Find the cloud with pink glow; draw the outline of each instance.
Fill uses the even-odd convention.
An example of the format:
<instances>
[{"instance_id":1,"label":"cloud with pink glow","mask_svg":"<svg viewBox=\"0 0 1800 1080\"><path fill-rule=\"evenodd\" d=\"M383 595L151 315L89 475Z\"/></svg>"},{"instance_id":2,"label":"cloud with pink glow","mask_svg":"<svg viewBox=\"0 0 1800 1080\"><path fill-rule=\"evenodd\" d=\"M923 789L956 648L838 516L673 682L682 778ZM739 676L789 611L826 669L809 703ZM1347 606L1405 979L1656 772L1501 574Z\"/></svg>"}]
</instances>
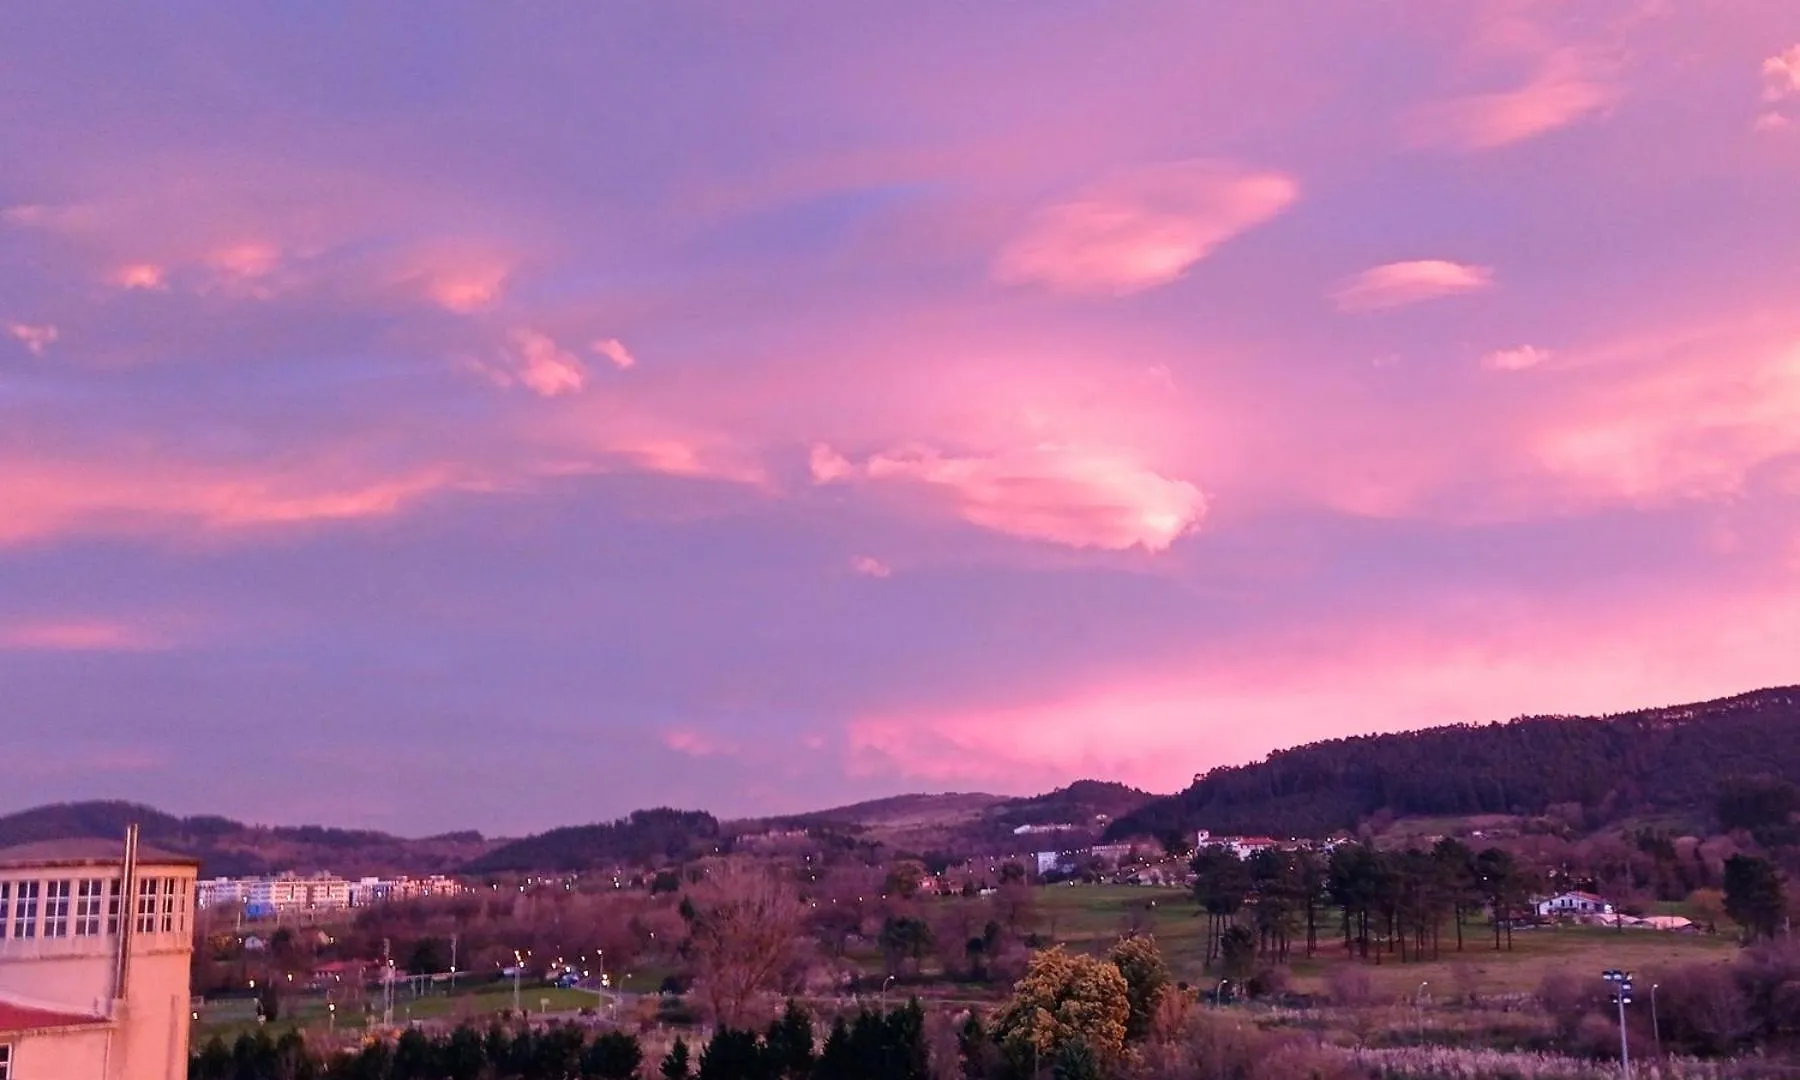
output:
<instances>
[{"instance_id":1,"label":"cloud with pink glow","mask_svg":"<svg viewBox=\"0 0 1800 1080\"><path fill-rule=\"evenodd\" d=\"M481 5L446 12L422 50L414 17L373 9L350 36L319 11L116 12L75 0L0 13L0 102L0 146L0 668L12 758L56 766L10 770L1 810L95 796L264 820L510 835L665 804L765 815L944 785L1023 793L1094 775L1158 789L1301 740L1535 712L1608 711L1792 682L1800 519L1800 206L1793 197L1800 59L1785 6L1344 0L1292 15L1258 4L1165 5L1124 20L1105 5L748 6L705 19L671 5L558 9L526 21ZM486 807L431 796L492 787L495 761L532 780Z\"/></svg>"},{"instance_id":2,"label":"cloud with pink glow","mask_svg":"<svg viewBox=\"0 0 1800 1080\"><path fill-rule=\"evenodd\" d=\"M1376 266L1344 279L1331 291L1331 299L1340 311L1351 313L1369 312L1405 306L1435 299L1486 290L1493 285L1493 273L1489 268L1442 260L1431 259L1395 262Z\"/></svg>"},{"instance_id":3,"label":"cloud with pink glow","mask_svg":"<svg viewBox=\"0 0 1800 1080\"><path fill-rule=\"evenodd\" d=\"M1226 241L1275 217L1297 200L1300 186L1286 175L1216 161L1189 161L1123 170L1065 200L1054 202L1037 211L1022 233L1006 245L997 256L992 270L997 280L1011 284L1037 284L1063 292L1127 294L1171 283Z\"/></svg>"}]
</instances>

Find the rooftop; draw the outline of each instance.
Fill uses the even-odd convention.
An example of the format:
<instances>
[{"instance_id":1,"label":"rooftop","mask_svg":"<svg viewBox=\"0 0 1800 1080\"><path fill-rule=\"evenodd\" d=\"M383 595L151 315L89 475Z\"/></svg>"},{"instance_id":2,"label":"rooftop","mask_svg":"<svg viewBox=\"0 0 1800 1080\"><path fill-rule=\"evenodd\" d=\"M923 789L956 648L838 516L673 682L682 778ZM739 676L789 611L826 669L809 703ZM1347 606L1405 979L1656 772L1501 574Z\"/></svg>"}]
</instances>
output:
<instances>
[{"instance_id":1,"label":"rooftop","mask_svg":"<svg viewBox=\"0 0 1800 1080\"><path fill-rule=\"evenodd\" d=\"M123 861L124 845L121 839L83 838L36 842L0 849L0 870L34 867L60 867L117 866ZM197 866L200 860L154 848L148 845L139 845L139 864Z\"/></svg>"},{"instance_id":2,"label":"rooftop","mask_svg":"<svg viewBox=\"0 0 1800 1080\"><path fill-rule=\"evenodd\" d=\"M0 999L0 1035L14 1034L28 1031L102 1024L108 1022L102 1017L43 1009L15 1004Z\"/></svg>"}]
</instances>

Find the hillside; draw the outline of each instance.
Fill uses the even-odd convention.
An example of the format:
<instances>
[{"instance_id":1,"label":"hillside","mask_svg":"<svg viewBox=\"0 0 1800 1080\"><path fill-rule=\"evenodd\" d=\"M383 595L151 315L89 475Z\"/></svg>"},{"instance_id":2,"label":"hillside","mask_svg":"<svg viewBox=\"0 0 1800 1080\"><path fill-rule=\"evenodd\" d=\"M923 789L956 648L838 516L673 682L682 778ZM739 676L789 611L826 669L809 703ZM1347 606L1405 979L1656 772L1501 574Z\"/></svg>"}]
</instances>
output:
<instances>
[{"instance_id":1,"label":"hillside","mask_svg":"<svg viewBox=\"0 0 1800 1080\"><path fill-rule=\"evenodd\" d=\"M861 839L900 852L1012 853L1030 845L1014 834L1020 826L1071 825L1063 837L1069 844L1097 839L1107 822L1140 808L1155 796L1116 782L1083 780L1048 793L1029 797L1010 797L976 793L909 794L799 815L741 824L739 831L747 832L759 828L835 828L849 830Z\"/></svg>"},{"instance_id":2,"label":"hillside","mask_svg":"<svg viewBox=\"0 0 1800 1080\"><path fill-rule=\"evenodd\" d=\"M1204 828L1217 832L1312 836L1347 830L1374 814L1446 816L1541 813L1551 805L1577 803L1608 821L1636 813L1710 813L1724 780L1761 776L1800 784L1800 688L1784 686L1712 701L1598 717L1529 717L1498 724L1453 726L1401 733L1330 740L1276 752L1260 763L1214 769L1181 793L1150 802L1112 823L1108 835L1166 834Z\"/></svg>"},{"instance_id":3,"label":"hillside","mask_svg":"<svg viewBox=\"0 0 1800 1080\"><path fill-rule=\"evenodd\" d=\"M129 803L97 801L43 806L0 817L0 847L45 840L84 837L119 837L130 823L138 823L144 840L157 847L200 859L203 876L250 876L289 870L300 872L327 871L350 876L402 873L421 874L452 871L495 845L473 831L423 839L405 839L378 832L309 826L255 826L216 816L176 817L149 807Z\"/></svg>"},{"instance_id":4,"label":"hillside","mask_svg":"<svg viewBox=\"0 0 1800 1080\"><path fill-rule=\"evenodd\" d=\"M663 861L680 862L718 849L722 837L718 821L708 813L659 808L637 811L614 822L559 828L502 845L467 863L462 869L467 873L544 872L579 871L616 864L644 864Z\"/></svg>"}]
</instances>

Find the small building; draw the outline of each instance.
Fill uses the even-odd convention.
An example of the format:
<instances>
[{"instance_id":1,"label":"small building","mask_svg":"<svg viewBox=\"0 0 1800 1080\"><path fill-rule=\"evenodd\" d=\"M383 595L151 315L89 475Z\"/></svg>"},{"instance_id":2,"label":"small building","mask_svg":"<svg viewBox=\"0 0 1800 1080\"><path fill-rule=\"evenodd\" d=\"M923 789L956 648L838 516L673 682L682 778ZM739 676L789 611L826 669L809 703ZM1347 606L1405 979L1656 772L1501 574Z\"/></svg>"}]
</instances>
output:
<instances>
[{"instance_id":1,"label":"small building","mask_svg":"<svg viewBox=\"0 0 1800 1080\"><path fill-rule=\"evenodd\" d=\"M71 840L36 843L0 850L0 1078L63 1080L180 1080L187 1076L195 860L141 848L133 834L124 841Z\"/></svg>"},{"instance_id":2,"label":"small building","mask_svg":"<svg viewBox=\"0 0 1800 1080\"><path fill-rule=\"evenodd\" d=\"M1579 890L1565 892L1537 900L1534 906L1539 917L1606 916L1614 915L1614 908L1612 904L1596 894Z\"/></svg>"}]
</instances>

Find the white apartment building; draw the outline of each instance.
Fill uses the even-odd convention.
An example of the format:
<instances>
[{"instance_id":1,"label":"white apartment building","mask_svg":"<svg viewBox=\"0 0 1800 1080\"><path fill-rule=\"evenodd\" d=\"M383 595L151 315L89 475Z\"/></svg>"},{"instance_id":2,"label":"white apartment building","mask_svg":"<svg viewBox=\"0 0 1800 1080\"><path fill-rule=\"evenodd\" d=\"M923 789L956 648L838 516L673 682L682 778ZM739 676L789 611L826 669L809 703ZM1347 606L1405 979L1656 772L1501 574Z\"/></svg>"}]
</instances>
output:
<instances>
[{"instance_id":1,"label":"white apartment building","mask_svg":"<svg viewBox=\"0 0 1800 1080\"><path fill-rule=\"evenodd\" d=\"M193 860L139 847L134 833L124 841L88 840L53 841L0 850L0 1077L9 1080L179 1080L187 1076L193 893L197 865Z\"/></svg>"}]
</instances>

